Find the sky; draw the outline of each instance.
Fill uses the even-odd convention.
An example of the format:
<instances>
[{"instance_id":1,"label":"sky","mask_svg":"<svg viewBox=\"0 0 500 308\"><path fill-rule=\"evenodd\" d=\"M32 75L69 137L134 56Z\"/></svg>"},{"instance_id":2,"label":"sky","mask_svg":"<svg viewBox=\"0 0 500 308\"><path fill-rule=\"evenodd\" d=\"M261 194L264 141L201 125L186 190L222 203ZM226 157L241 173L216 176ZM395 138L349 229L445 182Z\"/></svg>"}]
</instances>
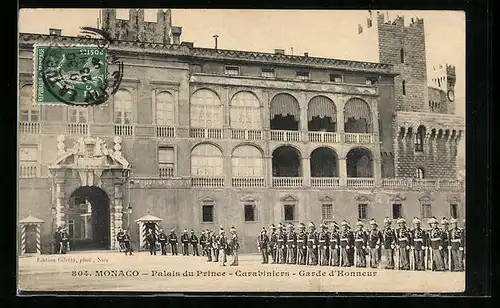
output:
<instances>
[{"instance_id":1,"label":"sky","mask_svg":"<svg viewBox=\"0 0 500 308\"><path fill-rule=\"evenodd\" d=\"M358 23L364 23L369 11L361 10L227 10L204 9L190 10L172 9L172 24L183 28L181 40L194 42L195 47L214 47L214 34L218 35L218 48L266 52L272 52L276 49L283 49L289 54L301 54L308 52L310 56L376 62L373 56L373 47L357 35ZM403 16L408 23L412 17L424 18L426 42L427 70L431 71L434 66L447 63L456 66L457 81L455 88L456 114L465 117L465 13L458 11L383 11L391 20L398 16ZM19 31L23 33L39 33L48 34L49 28L62 29L62 35L74 36L79 34L79 27L84 26L96 27L99 9L22 9L19 13ZM145 9L145 21L156 21L156 9ZM117 9L117 18L128 19L128 9Z\"/></svg>"}]
</instances>

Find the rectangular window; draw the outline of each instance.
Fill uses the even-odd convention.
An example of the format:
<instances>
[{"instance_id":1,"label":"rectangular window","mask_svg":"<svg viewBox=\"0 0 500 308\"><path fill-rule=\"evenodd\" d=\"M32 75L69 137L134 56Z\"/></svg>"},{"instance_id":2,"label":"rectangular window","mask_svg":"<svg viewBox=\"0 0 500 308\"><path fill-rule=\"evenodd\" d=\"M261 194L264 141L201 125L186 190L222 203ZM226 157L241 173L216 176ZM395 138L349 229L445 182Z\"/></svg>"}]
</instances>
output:
<instances>
[{"instance_id":1,"label":"rectangular window","mask_svg":"<svg viewBox=\"0 0 500 308\"><path fill-rule=\"evenodd\" d=\"M228 75L233 75L233 76L241 74L240 73L240 68L237 66L225 66L225 74Z\"/></svg>"},{"instance_id":2,"label":"rectangular window","mask_svg":"<svg viewBox=\"0 0 500 308\"><path fill-rule=\"evenodd\" d=\"M458 218L458 205L456 204L450 204L450 216L453 218Z\"/></svg>"},{"instance_id":3,"label":"rectangular window","mask_svg":"<svg viewBox=\"0 0 500 308\"><path fill-rule=\"evenodd\" d=\"M377 78L370 77L365 79L367 80L365 81L366 85L376 85L377 83Z\"/></svg>"},{"instance_id":4,"label":"rectangular window","mask_svg":"<svg viewBox=\"0 0 500 308\"><path fill-rule=\"evenodd\" d=\"M174 153L174 148L172 147L159 147L158 152L158 157L159 169L160 177L170 177L174 176L175 157Z\"/></svg>"},{"instance_id":5,"label":"rectangular window","mask_svg":"<svg viewBox=\"0 0 500 308\"><path fill-rule=\"evenodd\" d=\"M310 80L310 73L305 71L297 71L296 74L297 79L302 80Z\"/></svg>"},{"instance_id":6,"label":"rectangular window","mask_svg":"<svg viewBox=\"0 0 500 308\"><path fill-rule=\"evenodd\" d=\"M339 83L343 82L343 78L342 75L336 74L330 74L330 82L334 82Z\"/></svg>"},{"instance_id":7,"label":"rectangular window","mask_svg":"<svg viewBox=\"0 0 500 308\"><path fill-rule=\"evenodd\" d=\"M392 207L392 213L393 219L397 219L402 217L402 205L400 204L393 204Z\"/></svg>"},{"instance_id":8,"label":"rectangular window","mask_svg":"<svg viewBox=\"0 0 500 308\"><path fill-rule=\"evenodd\" d=\"M295 219L295 215L294 211L295 209L295 205L293 204L285 204L284 207L284 220L287 221L294 221Z\"/></svg>"},{"instance_id":9,"label":"rectangular window","mask_svg":"<svg viewBox=\"0 0 500 308\"><path fill-rule=\"evenodd\" d=\"M255 208L255 204L245 204L244 207L244 214L245 222L251 222L256 221Z\"/></svg>"},{"instance_id":10,"label":"rectangular window","mask_svg":"<svg viewBox=\"0 0 500 308\"><path fill-rule=\"evenodd\" d=\"M68 122L71 123L87 123L87 109L83 110L79 108L69 108L68 111Z\"/></svg>"},{"instance_id":11,"label":"rectangular window","mask_svg":"<svg viewBox=\"0 0 500 308\"><path fill-rule=\"evenodd\" d=\"M333 205L331 204L322 204L322 220L326 221L331 220L333 220Z\"/></svg>"},{"instance_id":12,"label":"rectangular window","mask_svg":"<svg viewBox=\"0 0 500 308\"><path fill-rule=\"evenodd\" d=\"M358 204L358 219L367 219L367 204Z\"/></svg>"},{"instance_id":13,"label":"rectangular window","mask_svg":"<svg viewBox=\"0 0 500 308\"><path fill-rule=\"evenodd\" d=\"M214 205L212 204L203 204L202 207L202 222L213 222L214 220L213 209L214 211Z\"/></svg>"},{"instance_id":14,"label":"rectangular window","mask_svg":"<svg viewBox=\"0 0 500 308\"><path fill-rule=\"evenodd\" d=\"M267 78L275 78L276 76L275 70L271 68L262 68L261 71L261 76Z\"/></svg>"},{"instance_id":15,"label":"rectangular window","mask_svg":"<svg viewBox=\"0 0 500 308\"><path fill-rule=\"evenodd\" d=\"M421 217L425 219L426 218L430 218L432 217L431 204L422 204L421 207Z\"/></svg>"}]
</instances>

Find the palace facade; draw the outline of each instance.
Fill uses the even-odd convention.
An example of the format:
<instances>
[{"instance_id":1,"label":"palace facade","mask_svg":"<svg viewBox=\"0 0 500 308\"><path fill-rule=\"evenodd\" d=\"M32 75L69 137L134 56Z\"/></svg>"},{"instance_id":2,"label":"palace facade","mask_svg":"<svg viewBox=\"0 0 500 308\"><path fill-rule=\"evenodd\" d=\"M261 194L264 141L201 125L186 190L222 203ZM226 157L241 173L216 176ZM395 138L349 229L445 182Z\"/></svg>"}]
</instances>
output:
<instances>
[{"instance_id":1,"label":"palace facade","mask_svg":"<svg viewBox=\"0 0 500 308\"><path fill-rule=\"evenodd\" d=\"M244 252L257 252L256 239L262 226L284 222L350 221L405 217L465 217L465 188L457 173L457 147L464 133L464 119L454 115L455 68L446 64L427 77L424 20L416 18L407 26L401 17L389 22L380 14L369 16L359 28L359 37L378 47L379 63L320 58L309 55L289 55L278 49L271 53L199 48L194 43L181 41L182 28L171 25L171 10L158 10L158 22L145 22L143 10L130 10L130 20L117 19L115 8L101 11L101 26L114 40L110 47L124 64L124 76L119 89L107 104L85 108L65 106L34 106L33 101L33 43L80 43L84 38L63 36L59 30L53 28L48 35L24 33L19 36L19 218L30 214L45 221L41 238L43 251L49 251L52 233L58 225L68 226L74 249L116 249L115 234L118 227L131 228L134 242L139 243L138 218L148 215L159 219L159 225L166 230L194 229L198 233L203 229L235 226L240 235Z\"/></svg>"}]
</instances>

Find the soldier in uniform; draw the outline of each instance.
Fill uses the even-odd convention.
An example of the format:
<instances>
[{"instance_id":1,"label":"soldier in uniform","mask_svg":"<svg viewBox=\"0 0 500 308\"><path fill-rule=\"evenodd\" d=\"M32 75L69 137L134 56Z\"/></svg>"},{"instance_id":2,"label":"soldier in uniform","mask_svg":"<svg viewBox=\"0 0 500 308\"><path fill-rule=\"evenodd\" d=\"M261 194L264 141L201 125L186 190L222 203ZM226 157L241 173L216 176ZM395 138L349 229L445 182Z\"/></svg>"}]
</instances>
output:
<instances>
[{"instance_id":1,"label":"soldier in uniform","mask_svg":"<svg viewBox=\"0 0 500 308\"><path fill-rule=\"evenodd\" d=\"M357 229L354 233L354 239L355 255L356 261L355 263L356 267L366 267L366 255L367 239L367 235L364 229L364 227L362 221L358 220L356 224L357 228Z\"/></svg>"},{"instance_id":2,"label":"soldier in uniform","mask_svg":"<svg viewBox=\"0 0 500 308\"><path fill-rule=\"evenodd\" d=\"M328 251L329 239L328 226L324 223L323 222L320 226L321 230L318 234L318 247L319 265L322 266L328 266L329 264L329 258Z\"/></svg>"},{"instance_id":3,"label":"soldier in uniform","mask_svg":"<svg viewBox=\"0 0 500 308\"><path fill-rule=\"evenodd\" d=\"M176 234L175 233L174 229L171 229L170 232L169 237L169 241L171 248L172 255L178 255L177 247L178 239Z\"/></svg>"},{"instance_id":4,"label":"soldier in uniform","mask_svg":"<svg viewBox=\"0 0 500 308\"><path fill-rule=\"evenodd\" d=\"M148 244L150 255L156 255L156 243L157 239L156 235L153 231L152 229L148 229L148 231L146 235L146 241Z\"/></svg>"},{"instance_id":5,"label":"soldier in uniform","mask_svg":"<svg viewBox=\"0 0 500 308\"><path fill-rule=\"evenodd\" d=\"M295 233L293 224L290 223L288 226L289 230L287 234L286 235L286 248L287 264L296 264L296 233Z\"/></svg>"},{"instance_id":6,"label":"soldier in uniform","mask_svg":"<svg viewBox=\"0 0 500 308\"><path fill-rule=\"evenodd\" d=\"M186 230L185 228L182 235L181 235L182 253L183 255L188 256L189 256L189 245L190 241L187 228Z\"/></svg>"},{"instance_id":7,"label":"soldier in uniform","mask_svg":"<svg viewBox=\"0 0 500 308\"><path fill-rule=\"evenodd\" d=\"M62 243L61 233L62 227L60 226L59 225L54 233L53 240L53 250L55 254L60 254L61 252L61 241Z\"/></svg>"},{"instance_id":8,"label":"soldier in uniform","mask_svg":"<svg viewBox=\"0 0 500 308\"><path fill-rule=\"evenodd\" d=\"M123 241L125 248L125 255L127 255L127 253L131 256L133 251L131 245L130 230L127 229L123 236Z\"/></svg>"},{"instance_id":9,"label":"soldier in uniform","mask_svg":"<svg viewBox=\"0 0 500 308\"><path fill-rule=\"evenodd\" d=\"M216 232L211 232L211 238L212 248L211 246L213 258L213 262L218 262L219 260L219 237L214 233Z\"/></svg>"},{"instance_id":10,"label":"soldier in uniform","mask_svg":"<svg viewBox=\"0 0 500 308\"><path fill-rule=\"evenodd\" d=\"M69 236L68 232L66 228L63 228L61 231L61 254L65 254L68 252L69 242Z\"/></svg>"},{"instance_id":11,"label":"soldier in uniform","mask_svg":"<svg viewBox=\"0 0 500 308\"><path fill-rule=\"evenodd\" d=\"M191 232L189 239L190 243L192 247L193 252L193 256L199 256L198 245L199 242L198 238L195 234L193 229L191 229L190 234Z\"/></svg>"},{"instance_id":12,"label":"soldier in uniform","mask_svg":"<svg viewBox=\"0 0 500 308\"><path fill-rule=\"evenodd\" d=\"M199 238L201 248L202 256L205 256L206 254L207 236L205 234L205 230L203 230L201 231L200 240Z\"/></svg>"},{"instance_id":13,"label":"soldier in uniform","mask_svg":"<svg viewBox=\"0 0 500 308\"><path fill-rule=\"evenodd\" d=\"M450 264L449 266L450 258L451 258L450 251L451 247L449 241L449 223L448 221L444 216L441 221L442 229L441 237L442 239L442 243L443 249L442 249L444 264L446 270L450 270Z\"/></svg>"},{"instance_id":14,"label":"soldier in uniform","mask_svg":"<svg viewBox=\"0 0 500 308\"><path fill-rule=\"evenodd\" d=\"M451 226L450 235L449 239L451 248L450 252L451 254L451 271L464 271L463 261L464 242L465 236L464 229L458 228L458 222L454 217L450 221Z\"/></svg>"},{"instance_id":15,"label":"soldier in uniform","mask_svg":"<svg viewBox=\"0 0 500 308\"><path fill-rule=\"evenodd\" d=\"M399 218L397 221L398 225L398 229L396 229L396 237L398 257L398 269L410 270L410 265L409 261L410 253L410 249L411 231L407 228L406 224L406 220L403 218Z\"/></svg>"},{"instance_id":16,"label":"soldier in uniform","mask_svg":"<svg viewBox=\"0 0 500 308\"><path fill-rule=\"evenodd\" d=\"M339 229L337 222L333 221L331 225L331 232L329 235L329 265L334 266L339 266L339 242L340 242L338 229Z\"/></svg>"},{"instance_id":17,"label":"soldier in uniform","mask_svg":"<svg viewBox=\"0 0 500 308\"><path fill-rule=\"evenodd\" d=\"M227 259L227 255L229 248L228 241L227 237L225 233L225 231L221 226L220 233L220 234L218 238L218 243L219 249L222 254L222 262L221 266L226 266Z\"/></svg>"},{"instance_id":18,"label":"soldier in uniform","mask_svg":"<svg viewBox=\"0 0 500 308\"><path fill-rule=\"evenodd\" d=\"M285 246L286 240L286 235L283 229L283 225L281 223L278 225L277 240L277 262L280 264L285 264L286 262L286 250Z\"/></svg>"},{"instance_id":19,"label":"soldier in uniform","mask_svg":"<svg viewBox=\"0 0 500 308\"><path fill-rule=\"evenodd\" d=\"M299 231L297 235L296 234L297 260L297 264L301 265L305 265L306 263L307 247L306 248L307 237L307 233L305 232L305 228L306 228L304 223L300 223L299 226Z\"/></svg>"},{"instance_id":20,"label":"soldier in uniform","mask_svg":"<svg viewBox=\"0 0 500 308\"><path fill-rule=\"evenodd\" d=\"M212 240L212 236L213 232L211 230L207 229L206 232L206 250L207 262L212 262L212 249L213 245Z\"/></svg>"},{"instance_id":21,"label":"soldier in uniform","mask_svg":"<svg viewBox=\"0 0 500 308\"><path fill-rule=\"evenodd\" d=\"M160 245L162 255L167 255L167 238L166 234L165 234L163 229L161 229L159 230L158 241Z\"/></svg>"},{"instance_id":22,"label":"soldier in uniform","mask_svg":"<svg viewBox=\"0 0 500 308\"><path fill-rule=\"evenodd\" d=\"M233 258L233 260L230 266L238 266L239 259L238 258L239 254L239 250L240 246L239 245L239 240L236 231L235 227L233 225L230 230L231 235L230 244L231 254Z\"/></svg>"},{"instance_id":23,"label":"soldier in uniform","mask_svg":"<svg viewBox=\"0 0 500 308\"><path fill-rule=\"evenodd\" d=\"M396 241L396 235L394 230L391 225L392 221L389 217L385 217L387 218L384 218L384 228L382 232L383 242L383 246L385 253L386 260L386 264L385 268L388 269L394 269L394 252Z\"/></svg>"},{"instance_id":24,"label":"soldier in uniform","mask_svg":"<svg viewBox=\"0 0 500 308\"><path fill-rule=\"evenodd\" d=\"M383 236L381 231L379 230L378 225L375 219L371 219L369 223L371 227L371 229L368 235L368 244L370 259L370 267L374 268L378 268L380 263L381 257L381 249Z\"/></svg>"},{"instance_id":25,"label":"soldier in uniform","mask_svg":"<svg viewBox=\"0 0 500 308\"><path fill-rule=\"evenodd\" d=\"M431 228L428 232L428 235L430 250L432 266L431 265L432 270L439 271L445 271L443 256L442 252L443 248L442 236L442 232L439 228L437 219L434 217L429 219L428 223Z\"/></svg>"},{"instance_id":26,"label":"soldier in uniform","mask_svg":"<svg viewBox=\"0 0 500 308\"><path fill-rule=\"evenodd\" d=\"M307 253L308 257L307 261L307 265L317 265L318 263L318 235L317 235L315 226L313 222L310 222L309 227L309 232L307 236Z\"/></svg>"},{"instance_id":27,"label":"soldier in uniform","mask_svg":"<svg viewBox=\"0 0 500 308\"><path fill-rule=\"evenodd\" d=\"M264 226L262 229L257 241L257 246L262 255L262 264L267 264L269 261L269 251L268 253L269 237L267 236L267 232Z\"/></svg>"},{"instance_id":28,"label":"soldier in uniform","mask_svg":"<svg viewBox=\"0 0 500 308\"><path fill-rule=\"evenodd\" d=\"M411 232L411 248L413 251L413 264L414 270L421 271L425 270L425 254L427 242L426 238L427 238L425 231L421 228L421 224L419 219L416 216L413 220L414 229Z\"/></svg>"},{"instance_id":29,"label":"soldier in uniform","mask_svg":"<svg viewBox=\"0 0 500 308\"><path fill-rule=\"evenodd\" d=\"M278 246L277 241L277 235L276 228L274 224L270 225L271 231L269 244L269 248L272 258L272 264L274 264L278 262L277 247Z\"/></svg>"},{"instance_id":30,"label":"soldier in uniform","mask_svg":"<svg viewBox=\"0 0 500 308\"><path fill-rule=\"evenodd\" d=\"M342 229L339 235L340 243L340 256L341 262L340 266L350 267L352 265L351 261L352 261L351 253L354 242L354 237L352 232L349 227L349 225L347 221L343 220L341 223L343 230Z\"/></svg>"},{"instance_id":31,"label":"soldier in uniform","mask_svg":"<svg viewBox=\"0 0 500 308\"><path fill-rule=\"evenodd\" d=\"M119 247L119 252L123 252L125 247L124 248L123 239L124 233L122 229L120 227L116 235L116 239Z\"/></svg>"}]
</instances>

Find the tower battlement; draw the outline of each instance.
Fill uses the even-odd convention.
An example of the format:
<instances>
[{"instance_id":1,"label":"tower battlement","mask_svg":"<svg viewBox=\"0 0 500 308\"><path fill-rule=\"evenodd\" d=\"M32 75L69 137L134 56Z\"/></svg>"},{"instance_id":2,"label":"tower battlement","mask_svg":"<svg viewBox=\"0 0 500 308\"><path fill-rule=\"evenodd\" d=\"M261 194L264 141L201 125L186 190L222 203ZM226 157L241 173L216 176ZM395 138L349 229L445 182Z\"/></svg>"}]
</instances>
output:
<instances>
[{"instance_id":1,"label":"tower battlement","mask_svg":"<svg viewBox=\"0 0 500 308\"><path fill-rule=\"evenodd\" d=\"M118 40L170 44L179 44L182 31L182 27L173 27L171 20L171 9L158 9L156 22L149 22L144 20L144 9L129 9L129 19L120 19L116 17L116 9L101 9L99 20L100 28L108 32L112 38Z\"/></svg>"},{"instance_id":2,"label":"tower battlement","mask_svg":"<svg viewBox=\"0 0 500 308\"><path fill-rule=\"evenodd\" d=\"M414 17L410 19L410 22L406 25L404 16L397 16L391 20L387 15L377 11L376 14L376 18L377 24L375 28L379 28L382 26L386 27L389 26L394 31L398 31L402 32L407 31L413 29L419 29L423 31L424 27L424 22L423 18ZM358 34L364 33L362 32L373 27L374 17L372 12L370 11L365 23L366 24L358 24Z\"/></svg>"}]
</instances>

